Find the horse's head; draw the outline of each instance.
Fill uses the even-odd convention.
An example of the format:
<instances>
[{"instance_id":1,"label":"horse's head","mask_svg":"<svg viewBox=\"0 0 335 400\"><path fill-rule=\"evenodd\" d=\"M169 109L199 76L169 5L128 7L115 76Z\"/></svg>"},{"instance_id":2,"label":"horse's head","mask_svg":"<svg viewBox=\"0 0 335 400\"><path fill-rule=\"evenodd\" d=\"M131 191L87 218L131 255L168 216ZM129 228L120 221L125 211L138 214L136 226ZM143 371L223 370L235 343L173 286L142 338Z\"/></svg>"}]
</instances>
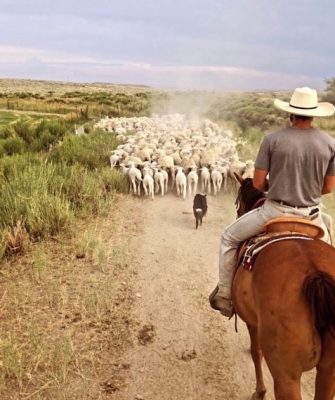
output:
<instances>
[{"instance_id":1,"label":"horse's head","mask_svg":"<svg viewBox=\"0 0 335 400\"><path fill-rule=\"evenodd\" d=\"M235 173L236 178L240 184L240 188L239 188L237 197L235 203L237 211L237 218L248 212L262 205L265 199L265 194L257 189L253 187L253 182L251 178L242 179L239 175Z\"/></svg>"}]
</instances>

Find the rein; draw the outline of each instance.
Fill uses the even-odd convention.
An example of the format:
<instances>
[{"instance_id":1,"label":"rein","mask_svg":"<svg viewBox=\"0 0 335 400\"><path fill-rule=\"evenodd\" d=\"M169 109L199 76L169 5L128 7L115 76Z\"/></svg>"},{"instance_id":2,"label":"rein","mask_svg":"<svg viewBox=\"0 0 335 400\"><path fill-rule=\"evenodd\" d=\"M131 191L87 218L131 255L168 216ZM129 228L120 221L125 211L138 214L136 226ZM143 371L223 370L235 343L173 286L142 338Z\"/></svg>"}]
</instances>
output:
<instances>
[{"instance_id":1,"label":"rein","mask_svg":"<svg viewBox=\"0 0 335 400\"><path fill-rule=\"evenodd\" d=\"M252 208L252 210L257 208L263 205L266 199L266 197L261 197L263 198L258 199Z\"/></svg>"}]
</instances>

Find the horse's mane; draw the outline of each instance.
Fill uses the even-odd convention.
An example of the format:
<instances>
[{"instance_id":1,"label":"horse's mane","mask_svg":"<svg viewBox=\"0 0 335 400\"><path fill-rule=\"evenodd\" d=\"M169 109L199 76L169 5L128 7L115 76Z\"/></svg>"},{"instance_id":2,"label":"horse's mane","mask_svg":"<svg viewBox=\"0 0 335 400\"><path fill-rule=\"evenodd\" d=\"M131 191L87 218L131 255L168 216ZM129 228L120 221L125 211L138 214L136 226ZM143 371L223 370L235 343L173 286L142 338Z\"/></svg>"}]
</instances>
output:
<instances>
[{"instance_id":1,"label":"horse's mane","mask_svg":"<svg viewBox=\"0 0 335 400\"><path fill-rule=\"evenodd\" d=\"M257 201L265 197L264 193L253 187L253 182L252 178L248 178L244 179L238 191L238 193L235 204L237 208L243 202L246 212L252 210L254 207Z\"/></svg>"}]
</instances>

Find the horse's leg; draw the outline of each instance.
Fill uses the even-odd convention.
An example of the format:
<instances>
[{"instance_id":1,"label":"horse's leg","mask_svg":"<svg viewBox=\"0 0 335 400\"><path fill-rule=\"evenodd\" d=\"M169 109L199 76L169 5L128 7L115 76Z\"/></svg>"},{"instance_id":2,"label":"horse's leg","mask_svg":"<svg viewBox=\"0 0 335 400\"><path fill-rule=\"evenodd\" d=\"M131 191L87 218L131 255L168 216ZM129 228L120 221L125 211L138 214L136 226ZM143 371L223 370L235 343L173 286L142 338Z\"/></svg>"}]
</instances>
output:
<instances>
[{"instance_id":1,"label":"horse's leg","mask_svg":"<svg viewBox=\"0 0 335 400\"><path fill-rule=\"evenodd\" d=\"M335 394L335 339L329 331L325 336L322 342L322 346L323 350L321 358L317 366L316 384L315 395L315 400L331 400L334 398Z\"/></svg>"},{"instance_id":2,"label":"horse's leg","mask_svg":"<svg viewBox=\"0 0 335 400\"><path fill-rule=\"evenodd\" d=\"M266 389L264 384L262 368L262 362L263 356L258 337L257 328L247 325L249 331L251 346L250 351L251 349L251 355L254 363L256 378L256 391L253 396L253 400L264 399L265 397Z\"/></svg>"},{"instance_id":3,"label":"horse's leg","mask_svg":"<svg viewBox=\"0 0 335 400\"><path fill-rule=\"evenodd\" d=\"M300 388L300 379L301 378L294 380L288 376L280 378L274 377L274 385L275 399L278 400L302 400Z\"/></svg>"},{"instance_id":4,"label":"horse's leg","mask_svg":"<svg viewBox=\"0 0 335 400\"><path fill-rule=\"evenodd\" d=\"M271 354L267 355L264 348L264 354L274 382L274 391L276 400L302 400L301 393L300 383L302 372L299 367L296 366L293 358L290 363L285 357L282 359L278 358L278 355L272 358Z\"/></svg>"},{"instance_id":5,"label":"horse's leg","mask_svg":"<svg viewBox=\"0 0 335 400\"><path fill-rule=\"evenodd\" d=\"M309 361L308 365L313 365L308 359L309 352L313 353L308 343L311 335L305 333L305 325L301 324L301 321L297 315L294 321L290 324L279 324L276 318L270 319L263 318L259 339L262 350L274 382L274 391L276 400L302 400L300 384L301 376L306 364L306 360ZM296 326L300 327L297 330Z\"/></svg>"}]
</instances>

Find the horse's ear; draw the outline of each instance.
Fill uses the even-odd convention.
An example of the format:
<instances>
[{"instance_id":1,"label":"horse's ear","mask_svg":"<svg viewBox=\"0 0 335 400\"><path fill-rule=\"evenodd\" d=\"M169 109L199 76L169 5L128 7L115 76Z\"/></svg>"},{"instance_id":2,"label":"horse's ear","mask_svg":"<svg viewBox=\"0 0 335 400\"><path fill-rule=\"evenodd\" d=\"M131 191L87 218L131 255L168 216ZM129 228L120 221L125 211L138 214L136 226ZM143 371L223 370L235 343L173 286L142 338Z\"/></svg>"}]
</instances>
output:
<instances>
[{"instance_id":1,"label":"horse's ear","mask_svg":"<svg viewBox=\"0 0 335 400\"><path fill-rule=\"evenodd\" d=\"M238 182L242 185L242 184L244 180L243 179L238 173L234 172L234 175Z\"/></svg>"}]
</instances>

